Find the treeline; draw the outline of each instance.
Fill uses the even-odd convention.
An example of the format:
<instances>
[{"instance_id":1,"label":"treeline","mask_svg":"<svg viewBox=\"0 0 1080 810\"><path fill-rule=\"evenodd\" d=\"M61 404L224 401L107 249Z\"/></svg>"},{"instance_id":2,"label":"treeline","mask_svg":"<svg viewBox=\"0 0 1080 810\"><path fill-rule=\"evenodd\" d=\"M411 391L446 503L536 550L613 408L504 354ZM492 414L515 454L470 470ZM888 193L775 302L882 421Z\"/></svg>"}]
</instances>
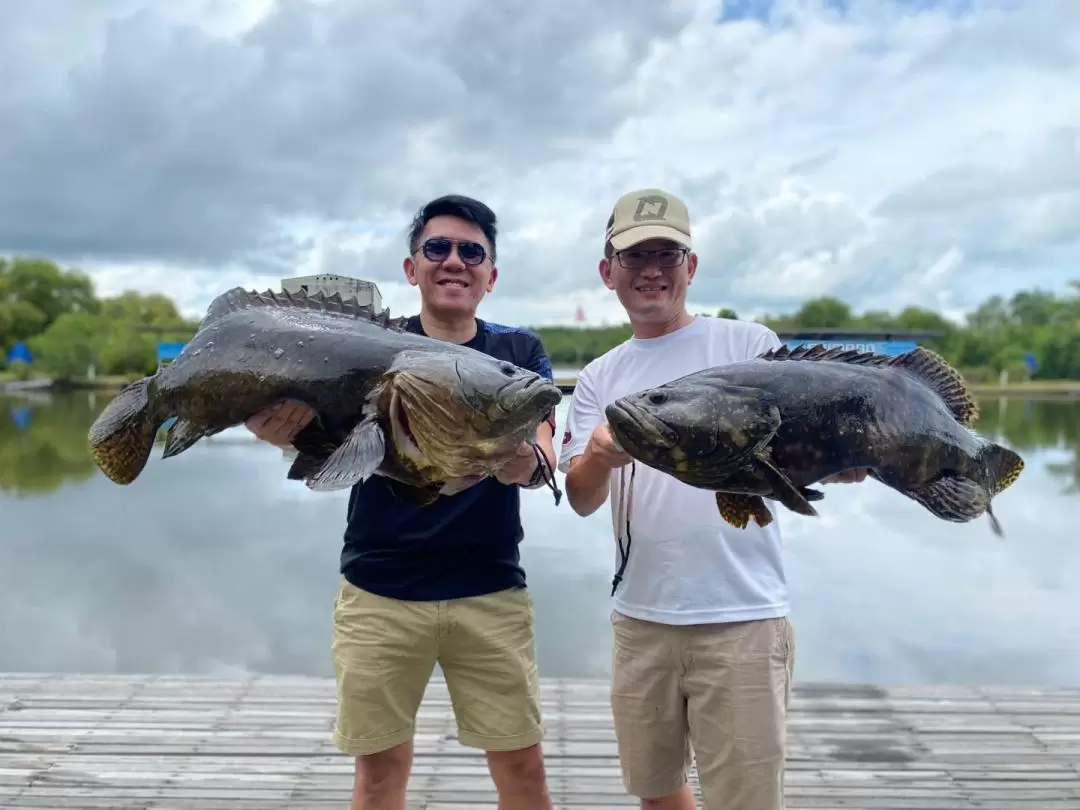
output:
<instances>
[{"instance_id":1,"label":"treeline","mask_svg":"<svg viewBox=\"0 0 1080 810\"><path fill-rule=\"evenodd\" d=\"M64 269L45 259L17 258L0 262L0 370L14 344L25 341L33 355L33 369L60 379L80 379L91 365L98 375L138 375L152 373L157 366L156 347L160 341L187 341L194 333L199 323L185 320L167 295L130 293L99 299L89 278L78 270ZM875 311L856 313L845 302L827 296L808 301L792 314L767 316L759 320L779 332L798 329L831 328L863 329L871 331L914 330L938 332L941 337L919 341L941 353L975 383L989 380L1006 370L1011 379L1080 379L1080 283L1076 281L1065 296L1039 290L1021 291L1008 298L997 296L988 299L958 324L931 310L910 307L898 313ZM556 365L579 367L630 337L628 324L607 327L535 327ZM714 313L716 317L738 318L738 313L727 309ZM29 368L8 369L8 374L29 375ZM1035 372L1029 373L1028 356L1035 358Z\"/></svg>"},{"instance_id":2,"label":"treeline","mask_svg":"<svg viewBox=\"0 0 1080 810\"><path fill-rule=\"evenodd\" d=\"M872 331L915 330L941 333L939 338L919 339L919 343L939 352L975 383L996 379L1003 369L1012 381L1031 378L1054 380L1080 380L1080 281L1072 282L1070 292L1063 296L1040 290L1021 291L1008 298L994 295L968 314L960 325L931 310L911 306L896 314L883 311L854 312L845 302L828 296L807 301L792 315L768 315L758 320L778 332L802 329L841 328ZM625 340L631 334L628 325L597 328L545 327L536 329L556 365L580 366ZM727 309L715 313L716 317L738 318L737 312ZM1035 358L1035 373L1029 373L1028 356Z\"/></svg>"},{"instance_id":3,"label":"treeline","mask_svg":"<svg viewBox=\"0 0 1080 810\"><path fill-rule=\"evenodd\" d=\"M199 325L185 320L168 297L160 294L144 295L131 291L115 297L97 298L90 278L78 270L66 270L45 259L28 258L0 259L0 368L17 377L27 377L34 371L47 374L57 379L82 379L92 366L97 375L139 375L153 373L157 365L157 346L160 341L187 341ZM30 366L21 363L9 364L7 360L12 347L24 342L33 356Z\"/></svg>"}]
</instances>

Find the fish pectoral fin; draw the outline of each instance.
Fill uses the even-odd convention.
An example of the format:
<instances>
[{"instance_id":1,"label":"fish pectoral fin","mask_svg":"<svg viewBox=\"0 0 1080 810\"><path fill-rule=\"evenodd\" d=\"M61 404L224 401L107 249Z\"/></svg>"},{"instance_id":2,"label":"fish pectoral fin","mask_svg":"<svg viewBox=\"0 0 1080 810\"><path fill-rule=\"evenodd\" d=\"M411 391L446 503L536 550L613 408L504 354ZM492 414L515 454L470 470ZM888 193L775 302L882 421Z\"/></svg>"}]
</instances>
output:
<instances>
[{"instance_id":1,"label":"fish pectoral fin","mask_svg":"<svg viewBox=\"0 0 1080 810\"><path fill-rule=\"evenodd\" d=\"M759 527L764 527L773 522L773 516L761 496L723 492L715 492L715 499L721 518L726 522L736 528L745 529L752 518Z\"/></svg>"},{"instance_id":2,"label":"fish pectoral fin","mask_svg":"<svg viewBox=\"0 0 1080 810\"><path fill-rule=\"evenodd\" d=\"M773 464L766 449L758 454L755 460L760 467L763 478L771 485L774 497L788 509L793 512L810 517L818 517L817 512L803 493L801 488L797 488L788 477ZM821 493L817 493L821 496L815 500L820 500L825 496Z\"/></svg>"},{"instance_id":3,"label":"fish pectoral fin","mask_svg":"<svg viewBox=\"0 0 1080 810\"><path fill-rule=\"evenodd\" d=\"M365 419L352 430L342 444L332 452L324 464L315 472L306 478L306 484L310 489L321 491L348 488L367 479L374 474L384 459L385 449L385 438L382 430L374 419Z\"/></svg>"},{"instance_id":4,"label":"fish pectoral fin","mask_svg":"<svg viewBox=\"0 0 1080 810\"><path fill-rule=\"evenodd\" d=\"M388 488L397 498L407 503L417 506L427 506L434 502L440 496L440 484L434 484L421 487L410 485L394 479L388 479Z\"/></svg>"},{"instance_id":5,"label":"fish pectoral fin","mask_svg":"<svg viewBox=\"0 0 1080 810\"><path fill-rule=\"evenodd\" d=\"M189 420L180 418L167 430L165 445L162 458L168 458L178 455L188 449L201 439L220 432L221 428L207 428L198 425Z\"/></svg>"},{"instance_id":6,"label":"fish pectoral fin","mask_svg":"<svg viewBox=\"0 0 1080 810\"><path fill-rule=\"evenodd\" d=\"M920 504L938 518L951 522L969 522L985 513L989 514L993 532L999 536L1004 536L1000 525L990 508L990 493L983 485L974 480L952 472L946 471L931 481L919 487L896 488L905 495Z\"/></svg>"}]
</instances>

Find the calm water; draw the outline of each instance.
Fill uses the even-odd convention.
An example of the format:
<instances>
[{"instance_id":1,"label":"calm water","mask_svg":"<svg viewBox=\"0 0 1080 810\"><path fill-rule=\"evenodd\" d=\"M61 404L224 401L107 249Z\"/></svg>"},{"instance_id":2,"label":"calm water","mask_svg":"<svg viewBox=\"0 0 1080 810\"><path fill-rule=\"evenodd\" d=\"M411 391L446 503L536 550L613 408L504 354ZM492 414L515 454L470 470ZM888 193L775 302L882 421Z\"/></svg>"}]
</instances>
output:
<instances>
[{"instance_id":1,"label":"calm water","mask_svg":"<svg viewBox=\"0 0 1080 810\"><path fill-rule=\"evenodd\" d=\"M85 448L86 431L107 397L78 395L0 400L0 670L241 674L246 672L332 674L328 634L347 493L317 495L283 477L287 466L278 450L252 441L242 429L206 441L168 462L155 455L136 486L119 488L97 472ZM830 487L818 520L782 515L798 648L797 675L802 680L896 683L935 682L1080 683L1080 404L1014 400L983 401L982 432L1003 437L1024 455L1029 466L1018 484L998 498L996 509L1008 535L1004 542L993 536L985 519L966 525L946 524L877 483ZM538 644L542 673L553 676L605 676L609 671L609 588L616 557L606 508L584 520L543 490L523 494L526 532L523 555L538 612Z\"/></svg>"}]
</instances>

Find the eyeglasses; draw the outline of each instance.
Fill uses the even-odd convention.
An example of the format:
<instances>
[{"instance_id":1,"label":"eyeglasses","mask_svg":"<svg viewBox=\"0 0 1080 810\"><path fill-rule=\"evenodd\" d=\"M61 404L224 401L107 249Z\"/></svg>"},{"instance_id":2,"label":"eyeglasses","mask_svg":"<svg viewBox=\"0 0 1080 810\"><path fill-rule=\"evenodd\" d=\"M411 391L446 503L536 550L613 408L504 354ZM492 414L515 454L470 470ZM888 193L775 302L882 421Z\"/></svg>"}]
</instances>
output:
<instances>
[{"instance_id":1,"label":"eyeglasses","mask_svg":"<svg viewBox=\"0 0 1080 810\"><path fill-rule=\"evenodd\" d=\"M487 254L483 245L473 241L458 241L443 237L434 237L424 242L421 246L422 253L429 260L435 262L445 261L450 255L456 245L458 255L464 264L474 266L481 264L485 259Z\"/></svg>"},{"instance_id":2,"label":"eyeglasses","mask_svg":"<svg viewBox=\"0 0 1080 810\"><path fill-rule=\"evenodd\" d=\"M623 268L635 270L643 268L655 257L657 266L664 268L672 268L678 266L689 252L688 248L666 248L653 250L631 249L617 252L616 256Z\"/></svg>"}]
</instances>

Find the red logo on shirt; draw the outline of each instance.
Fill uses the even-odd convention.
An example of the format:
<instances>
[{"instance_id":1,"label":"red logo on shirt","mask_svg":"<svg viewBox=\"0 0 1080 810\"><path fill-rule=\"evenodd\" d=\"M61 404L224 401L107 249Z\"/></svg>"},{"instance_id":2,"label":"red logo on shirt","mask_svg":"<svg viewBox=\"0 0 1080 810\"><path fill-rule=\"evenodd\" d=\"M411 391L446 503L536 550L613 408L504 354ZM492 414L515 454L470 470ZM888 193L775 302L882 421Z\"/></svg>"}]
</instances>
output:
<instances>
[{"instance_id":1,"label":"red logo on shirt","mask_svg":"<svg viewBox=\"0 0 1080 810\"><path fill-rule=\"evenodd\" d=\"M568 427L564 432L562 442L563 446L568 445L571 440L571 432Z\"/></svg>"}]
</instances>

